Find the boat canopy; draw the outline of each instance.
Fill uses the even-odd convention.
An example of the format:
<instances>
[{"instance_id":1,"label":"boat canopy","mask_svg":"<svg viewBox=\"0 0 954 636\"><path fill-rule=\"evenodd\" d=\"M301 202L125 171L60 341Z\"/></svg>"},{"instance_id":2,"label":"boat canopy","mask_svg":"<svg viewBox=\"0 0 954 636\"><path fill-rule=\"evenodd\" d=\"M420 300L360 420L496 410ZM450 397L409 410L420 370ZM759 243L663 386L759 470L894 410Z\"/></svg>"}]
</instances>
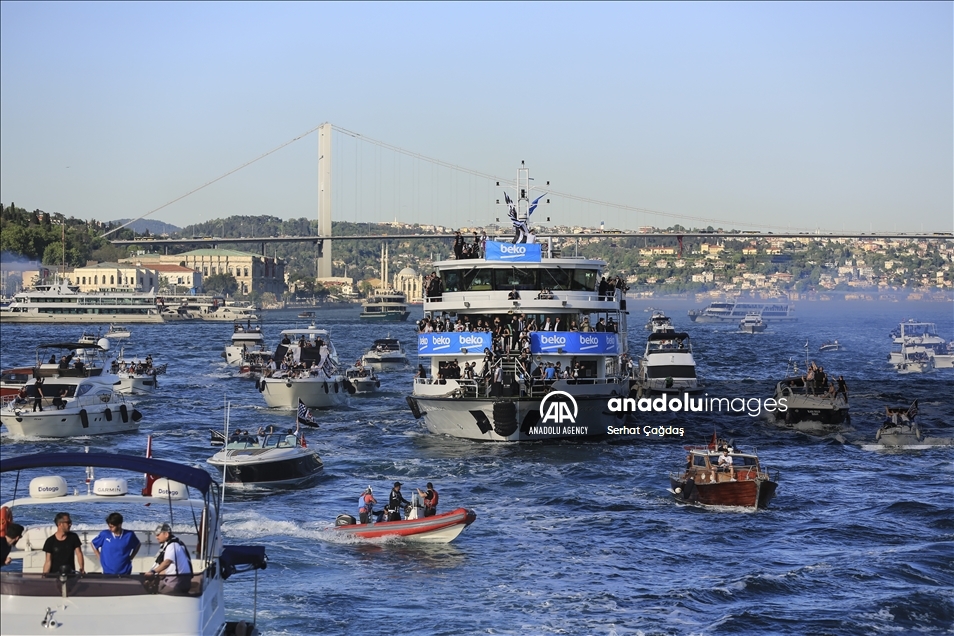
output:
<instances>
[{"instance_id":1,"label":"boat canopy","mask_svg":"<svg viewBox=\"0 0 954 636\"><path fill-rule=\"evenodd\" d=\"M108 453L39 453L0 460L0 473L22 470L72 466L106 468L113 468L149 474L180 482L197 489L205 495L214 481L206 471L170 461L143 457Z\"/></svg>"},{"instance_id":2,"label":"boat canopy","mask_svg":"<svg viewBox=\"0 0 954 636\"><path fill-rule=\"evenodd\" d=\"M234 574L245 572L255 569L267 569L267 557L264 546L237 546L225 545L220 556L220 566L223 579L227 579Z\"/></svg>"},{"instance_id":3,"label":"boat canopy","mask_svg":"<svg viewBox=\"0 0 954 636\"><path fill-rule=\"evenodd\" d=\"M37 349L55 349L55 348L72 350L79 349L102 349L98 343L54 343L50 344L43 344L38 346Z\"/></svg>"},{"instance_id":4,"label":"boat canopy","mask_svg":"<svg viewBox=\"0 0 954 636\"><path fill-rule=\"evenodd\" d=\"M689 339L689 334L683 332L665 331L663 332L657 332L651 333L648 337L648 341L684 340Z\"/></svg>"}]
</instances>

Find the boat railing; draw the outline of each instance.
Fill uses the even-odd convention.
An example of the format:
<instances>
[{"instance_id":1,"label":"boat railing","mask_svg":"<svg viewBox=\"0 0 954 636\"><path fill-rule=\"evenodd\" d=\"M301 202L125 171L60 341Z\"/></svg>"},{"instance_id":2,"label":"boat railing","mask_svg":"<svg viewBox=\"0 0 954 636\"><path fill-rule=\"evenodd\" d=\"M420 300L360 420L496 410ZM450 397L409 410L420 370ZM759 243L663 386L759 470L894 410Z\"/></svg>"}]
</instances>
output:
<instances>
[{"instance_id":1,"label":"boat railing","mask_svg":"<svg viewBox=\"0 0 954 636\"><path fill-rule=\"evenodd\" d=\"M168 576L139 574L121 575L107 575L100 573L47 574L16 572L1 572L0 577L0 594L14 596L47 597L65 598L74 597L100 597L133 596L156 594L197 597L201 595L206 578L203 572L190 575L172 575ZM188 578L188 588L184 580Z\"/></svg>"}]
</instances>

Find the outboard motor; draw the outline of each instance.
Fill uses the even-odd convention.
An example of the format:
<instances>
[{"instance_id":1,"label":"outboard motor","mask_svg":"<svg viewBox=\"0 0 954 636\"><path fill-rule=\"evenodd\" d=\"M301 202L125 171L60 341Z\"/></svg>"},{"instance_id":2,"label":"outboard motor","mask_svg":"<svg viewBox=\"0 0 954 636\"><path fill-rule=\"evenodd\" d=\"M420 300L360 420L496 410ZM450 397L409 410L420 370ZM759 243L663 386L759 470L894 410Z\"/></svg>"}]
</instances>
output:
<instances>
[{"instance_id":1,"label":"outboard motor","mask_svg":"<svg viewBox=\"0 0 954 636\"><path fill-rule=\"evenodd\" d=\"M355 525L356 521L355 517L347 514L340 514L336 517L335 524L337 526Z\"/></svg>"}]
</instances>

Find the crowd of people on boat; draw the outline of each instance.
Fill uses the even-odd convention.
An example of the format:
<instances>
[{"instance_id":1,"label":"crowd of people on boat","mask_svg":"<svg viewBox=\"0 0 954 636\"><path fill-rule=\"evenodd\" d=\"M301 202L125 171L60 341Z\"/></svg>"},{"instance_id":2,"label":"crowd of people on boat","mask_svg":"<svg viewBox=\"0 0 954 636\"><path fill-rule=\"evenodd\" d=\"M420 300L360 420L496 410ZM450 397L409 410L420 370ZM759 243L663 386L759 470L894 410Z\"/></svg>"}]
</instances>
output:
<instances>
[{"instance_id":1,"label":"crowd of people on boat","mask_svg":"<svg viewBox=\"0 0 954 636\"><path fill-rule=\"evenodd\" d=\"M842 375L836 379L829 377L822 366L818 365L813 361L809 363L806 374L801 377L802 385L813 396L827 396L834 400L840 394L844 395L844 398L847 403L848 397L848 386Z\"/></svg>"},{"instance_id":2,"label":"crowd of people on boat","mask_svg":"<svg viewBox=\"0 0 954 636\"><path fill-rule=\"evenodd\" d=\"M358 501L358 511L360 523L365 524L371 523L373 517L377 523L402 520L402 510L407 517L413 502L406 500L401 491L403 484L399 481L395 481L389 495L388 505L382 510L375 512L373 506L378 503L373 494L373 489L370 485L360 494ZM439 495L432 482L428 482L425 490L417 489L417 493L423 508L423 517L436 516L439 499Z\"/></svg>"}]
</instances>

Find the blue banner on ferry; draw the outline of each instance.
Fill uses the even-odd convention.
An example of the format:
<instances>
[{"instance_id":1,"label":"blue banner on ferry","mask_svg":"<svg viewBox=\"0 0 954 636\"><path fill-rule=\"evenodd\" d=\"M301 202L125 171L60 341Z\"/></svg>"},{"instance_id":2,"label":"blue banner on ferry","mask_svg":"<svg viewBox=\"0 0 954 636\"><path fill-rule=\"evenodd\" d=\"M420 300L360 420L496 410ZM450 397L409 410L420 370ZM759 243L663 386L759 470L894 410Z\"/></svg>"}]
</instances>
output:
<instances>
[{"instance_id":1,"label":"blue banner on ferry","mask_svg":"<svg viewBox=\"0 0 954 636\"><path fill-rule=\"evenodd\" d=\"M530 333L530 345L532 354L547 353L558 353L581 354L602 354L617 355L621 353L620 339L617 333L595 332L560 332L536 331Z\"/></svg>"},{"instance_id":2,"label":"blue banner on ferry","mask_svg":"<svg viewBox=\"0 0 954 636\"><path fill-rule=\"evenodd\" d=\"M443 332L439 333L424 333L418 334L418 355L433 355L440 354L457 355L465 352L472 353L482 353L485 348L492 348L492 337L490 333L482 332Z\"/></svg>"},{"instance_id":3,"label":"blue banner on ferry","mask_svg":"<svg viewBox=\"0 0 954 636\"><path fill-rule=\"evenodd\" d=\"M511 243L486 241L485 259L489 261L534 262L540 262L542 257L541 245L537 243Z\"/></svg>"}]
</instances>

